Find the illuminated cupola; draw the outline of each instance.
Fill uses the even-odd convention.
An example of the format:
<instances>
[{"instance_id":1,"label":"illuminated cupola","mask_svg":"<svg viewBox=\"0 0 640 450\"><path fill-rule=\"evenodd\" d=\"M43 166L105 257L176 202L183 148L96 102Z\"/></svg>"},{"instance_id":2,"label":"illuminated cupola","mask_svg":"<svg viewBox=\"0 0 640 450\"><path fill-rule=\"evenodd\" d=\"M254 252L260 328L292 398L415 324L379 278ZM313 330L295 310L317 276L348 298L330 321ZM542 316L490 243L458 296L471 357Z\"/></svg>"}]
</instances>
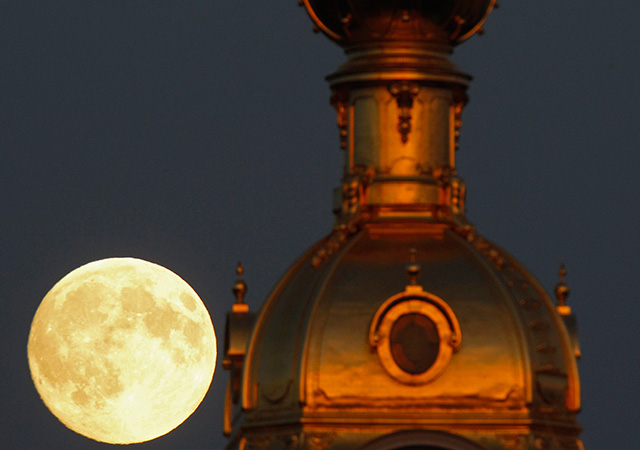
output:
<instances>
[{"instance_id":1,"label":"illuminated cupola","mask_svg":"<svg viewBox=\"0 0 640 450\"><path fill-rule=\"evenodd\" d=\"M469 78L448 60L453 47L477 32L495 4L494 0L387 1L381 0L303 0L316 27L344 48L348 60L329 76L344 161L342 185L335 193L335 226L331 234L313 246L286 272L255 317L242 301L245 285L227 321L225 361L231 373L227 397L225 427L231 449L340 449L389 450L405 448L452 450L581 450L576 415L580 407L575 319L565 301L568 291L563 276L556 290L560 302L557 309L536 279L509 254L479 235L464 215L464 185L455 170L455 153Z\"/></svg>"}]
</instances>

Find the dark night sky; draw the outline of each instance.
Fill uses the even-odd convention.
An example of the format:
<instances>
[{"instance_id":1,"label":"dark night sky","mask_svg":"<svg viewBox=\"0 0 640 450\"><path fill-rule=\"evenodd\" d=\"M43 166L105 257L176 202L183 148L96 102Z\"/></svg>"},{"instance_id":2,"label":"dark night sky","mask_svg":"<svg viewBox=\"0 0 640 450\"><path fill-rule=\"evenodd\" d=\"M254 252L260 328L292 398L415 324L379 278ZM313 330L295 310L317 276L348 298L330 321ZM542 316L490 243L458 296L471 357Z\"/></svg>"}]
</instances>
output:
<instances>
[{"instance_id":1,"label":"dark night sky","mask_svg":"<svg viewBox=\"0 0 640 450\"><path fill-rule=\"evenodd\" d=\"M0 0L0 241L1 337L0 447L4 449L107 449L66 429L43 405L31 381L25 352L31 318L44 295L66 273L87 262L111 256L136 256L170 268L189 282L205 301L221 338L237 259L244 261L249 289L248 301L254 311L294 259L331 229L331 189L339 183L341 162L334 113L328 104L329 90L323 78L343 60L342 52L322 36L311 34L312 25L295 0L266 2L78 0ZM475 37L458 49L453 59L474 77L465 114L457 168L468 184L468 216L481 233L514 254L552 291L560 262L567 263L570 301L579 320L583 357L580 363L584 406L580 418L586 450L637 449L640 362L638 293L640 208L638 204L640 75L637 2L583 0L579 2L504 1L488 20L486 36ZM173 433L137 447L156 450L223 448L221 417L226 374L219 366L212 388L197 412Z\"/></svg>"}]
</instances>

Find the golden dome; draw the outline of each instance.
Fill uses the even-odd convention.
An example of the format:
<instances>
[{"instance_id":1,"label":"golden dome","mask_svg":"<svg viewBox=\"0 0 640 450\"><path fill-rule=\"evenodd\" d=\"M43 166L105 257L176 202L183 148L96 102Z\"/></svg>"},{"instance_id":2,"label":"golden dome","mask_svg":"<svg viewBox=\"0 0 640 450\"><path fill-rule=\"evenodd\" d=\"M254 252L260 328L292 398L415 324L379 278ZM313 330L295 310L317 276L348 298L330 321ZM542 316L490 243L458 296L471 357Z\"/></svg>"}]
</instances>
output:
<instances>
[{"instance_id":1,"label":"golden dome","mask_svg":"<svg viewBox=\"0 0 640 450\"><path fill-rule=\"evenodd\" d=\"M573 437L579 432L574 417L579 407L579 384L574 349L561 318L538 282L511 256L471 230L442 224L403 221L394 223L369 223L318 264L316 257L331 242L329 237L312 248L290 269L263 306L253 332L245 358L242 391L245 430L254 426L291 427L293 417L300 425L296 432L308 429L316 433L331 429L331 423L349 424L349 428L332 437L337 447L356 440L360 445L392 431L434 427L480 442L500 444L500 439L530 439L528 428L559 427ZM394 341L390 329L413 317L423 319L414 323L413 340L423 327L425 338L444 348L452 347L445 361L433 362L425 345L416 356L405 342L391 342L394 351L382 354L371 339L373 330L387 320L387 329L373 340ZM413 248L421 271L414 286L407 277L406 266ZM557 438L541 429L538 436L551 442ZM429 338L429 321L442 328ZM430 371L433 365L441 364L436 375L419 378ZM493 423L490 435L486 433L486 423Z\"/></svg>"}]
</instances>

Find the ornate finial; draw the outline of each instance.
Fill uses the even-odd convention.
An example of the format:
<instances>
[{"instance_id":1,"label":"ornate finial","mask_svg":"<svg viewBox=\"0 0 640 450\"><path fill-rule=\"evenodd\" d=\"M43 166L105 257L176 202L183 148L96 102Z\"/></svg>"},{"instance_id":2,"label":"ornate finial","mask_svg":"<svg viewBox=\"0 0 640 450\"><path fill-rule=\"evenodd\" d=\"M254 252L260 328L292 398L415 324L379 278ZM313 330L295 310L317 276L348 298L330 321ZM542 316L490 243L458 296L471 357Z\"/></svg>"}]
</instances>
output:
<instances>
[{"instance_id":1,"label":"ornate finial","mask_svg":"<svg viewBox=\"0 0 640 450\"><path fill-rule=\"evenodd\" d=\"M554 291L557 301L557 310L559 314L564 315L568 315L572 312L570 306L566 305L566 300L569 295L570 291L565 281L566 273L565 265L562 264L559 271L559 275L560 281L556 285Z\"/></svg>"},{"instance_id":2,"label":"ornate finial","mask_svg":"<svg viewBox=\"0 0 640 450\"><path fill-rule=\"evenodd\" d=\"M417 251L414 247L409 250L410 256L410 262L406 268L408 277L410 281L410 285L414 286L417 285L417 279L420 273L420 265L416 263Z\"/></svg>"},{"instance_id":3,"label":"ornate finial","mask_svg":"<svg viewBox=\"0 0 640 450\"><path fill-rule=\"evenodd\" d=\"M237 279L233 286L232 291L236 298L236 302L232 308L233 312L248 312L248 305L244 302L244 298L248 289L247 285L242 278L242 276L244 269L241 263L239 261L236 269Z\"/></svg>"}]
</instances>

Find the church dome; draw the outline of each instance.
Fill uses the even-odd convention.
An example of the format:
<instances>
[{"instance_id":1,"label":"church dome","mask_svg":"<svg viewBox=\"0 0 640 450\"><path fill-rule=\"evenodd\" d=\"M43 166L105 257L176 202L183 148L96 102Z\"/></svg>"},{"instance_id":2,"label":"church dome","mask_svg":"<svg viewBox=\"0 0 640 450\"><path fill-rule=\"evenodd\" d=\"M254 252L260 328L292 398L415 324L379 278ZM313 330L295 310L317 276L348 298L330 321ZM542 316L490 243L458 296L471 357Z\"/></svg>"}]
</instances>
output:
<instances>
[{"instance_id":1,"label":"church dome","mask_svg":"<svg viewBox=\"0 0 640 450\"><path fill-rule=\"evenodd\" d=\"M318 426L337 421L363 427L374 434L385 428L402 429L447 423L449 427L469 430L488 420L510 427L549 417L570 427L578 404L579 391L573 346L561 318L537 281L510 255L469 229L463 230L448 225L405 221L392 224L371 222L341 243L328 258L318 258L328 245L335 247L335 236L319 242L290 269L263 306L246 354L242 391L245 424L285 424L292 417ZM354 439L349 432L334 439Z\"/></svg>"},{"instance_id":2,"label":"church dome","mask_svg":"<svg viewBox=\"0 0 640 450\"><path fill-rule=\"evenodd\" d=\"M225 411L225 432L230 435L229 449L246 450L581 450L576 415L580 407L575 319L565 301L568 291L561 271L557 307L533 276L509 254L478 234L465 216L465 184L458 175L455 162L469 78L448 60L452 47L478 30L495 0L303 0L316 26L345 48L347 61L328 77L344 165L341 186L334 191L334 232L311 248L286 272L257 315L249 312L242 298L247 288L239 280L233 311L228 315L225 365L231 372Z\"/></svg>"}]
</instances>

